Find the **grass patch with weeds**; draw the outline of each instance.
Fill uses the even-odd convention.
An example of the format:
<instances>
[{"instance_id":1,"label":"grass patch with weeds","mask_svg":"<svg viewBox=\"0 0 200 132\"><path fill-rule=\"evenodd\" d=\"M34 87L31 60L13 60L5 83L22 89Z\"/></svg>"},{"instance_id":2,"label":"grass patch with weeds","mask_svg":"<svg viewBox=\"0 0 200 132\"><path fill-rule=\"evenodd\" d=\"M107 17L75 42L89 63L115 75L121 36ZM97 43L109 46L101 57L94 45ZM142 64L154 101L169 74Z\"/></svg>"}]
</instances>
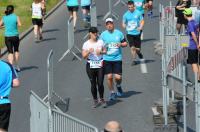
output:
<instances>
[{"instance_id":1,"label":"grass patch with weeds","mask_svg":"<svg viewBox=\"0 0 200 132\"><path fill-rule=\"evenodd\" d=\"M22 25L23 26L19 27L19 32L21 33L27 29L32 25L31 18L31 13L30 8L33 1L34 0L0 0L1 1L0 4L1 2L0 11L0 19L2 19L2 16L5 15L4 12L6 8L6 6L12 4L10 5L14 5L15 9L15 11L14 11L16 15L20 17L20 18ZM47 12L55 6L60 0L47 0ZM4 47L4 37L3 32L4 34L4 29L0 29L0 49Z\"/></svg>"}]
</instances>

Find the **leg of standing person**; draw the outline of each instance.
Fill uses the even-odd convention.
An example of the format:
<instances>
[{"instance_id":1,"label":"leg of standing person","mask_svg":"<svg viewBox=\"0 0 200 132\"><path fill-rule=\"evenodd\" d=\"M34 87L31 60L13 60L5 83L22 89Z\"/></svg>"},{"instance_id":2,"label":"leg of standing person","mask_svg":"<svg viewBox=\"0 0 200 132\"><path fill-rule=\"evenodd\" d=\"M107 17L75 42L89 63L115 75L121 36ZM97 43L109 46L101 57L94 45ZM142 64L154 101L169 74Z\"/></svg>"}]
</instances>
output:
<instances>
[{"instance_id":1,"label":"leg of standing person","mask_svg":"<svg viewBox=\"0 0 200 132\"><path fill-rule=\"evenodd\" d=\"M73 10L72 14L73 16L74 24L74 28L76 28L77 16L78 7L74 7Z\"/></svg>"},{"instance_id":2,"label":"leg of standing person","mask_svg":"<svg viewBox=\"0 0 200 132\"><path fill-rule=\"evenodd\" d=\"M122 61L118 61L114 62L114 76L116 85L117 91L116 95L120 97L123 95L123 91L121 86L122 78Z\"/></svg>"}]
</instances>

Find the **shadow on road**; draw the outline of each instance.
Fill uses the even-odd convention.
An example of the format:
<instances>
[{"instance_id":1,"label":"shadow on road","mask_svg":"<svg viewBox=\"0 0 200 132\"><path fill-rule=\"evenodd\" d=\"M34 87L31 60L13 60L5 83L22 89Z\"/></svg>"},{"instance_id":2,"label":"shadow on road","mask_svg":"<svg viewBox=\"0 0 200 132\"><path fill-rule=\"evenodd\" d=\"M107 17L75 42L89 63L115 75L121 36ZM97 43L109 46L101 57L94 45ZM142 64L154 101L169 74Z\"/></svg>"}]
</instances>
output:
<instances>
[{"instance_id":1,"label":"shadow on road","mask_svg":"<svg viewBox=\"0 0 200 132\"><path fill-rule=\"evenodd\" d=\"M40 67L36 66L29 66L25 67L21 67L21 71L31 70L32 69L38 69Z\"/></svg>"},{"instance_id":2,"label":"shadow on road","mask_svg":"<svg viewBox=\"0 0 200 132\"><path fill-rule=\"evenodd\" d=\"M119 97L120 98L129 98L129 97L134 95L141 94L143 92L131 91L124 91L123 96Z\"/></svg>"},{"instance_id":3,"label":"shadow on road","mask_svg":"<svg viewBox=\"0 0 200 132\"><path fill-rule=\"evenodd\" d=\"M59 31L59 29L46 29L48 30L44 30L41 32L45 33L57 31Z\"/></svg>"},{"instance_id":4,"label":"shadow on road","mask_svg":"<svg viewBox=\"0 0 200 132\"><path fill-rule=\"evenodd\" d=\"M116 99L117 100L108 101L107 103L107 107L112 106L118 103L123 102L122 100Z\"/></svg>"},{"instance_id":5,"label":"shadow on road","mask_svg":"<svg viewBox=\"0 0 200 132\"><path fill-rule=\"evenodd\" d=\"M56 40L56 38L45 38L39 42L51 41L52 40Z\"/></svg>"},{"instance_id":6,"label":"shadow on road","mask_svg":"<svg viewBox=\"0 0 200 132\"><path fill-rule=\"evenodd\" d=\"M143 42L152 41L153 40L157 40L154 38L149 38L151 39L145 39L141 41Z\"/></svg>"}]
</instances>

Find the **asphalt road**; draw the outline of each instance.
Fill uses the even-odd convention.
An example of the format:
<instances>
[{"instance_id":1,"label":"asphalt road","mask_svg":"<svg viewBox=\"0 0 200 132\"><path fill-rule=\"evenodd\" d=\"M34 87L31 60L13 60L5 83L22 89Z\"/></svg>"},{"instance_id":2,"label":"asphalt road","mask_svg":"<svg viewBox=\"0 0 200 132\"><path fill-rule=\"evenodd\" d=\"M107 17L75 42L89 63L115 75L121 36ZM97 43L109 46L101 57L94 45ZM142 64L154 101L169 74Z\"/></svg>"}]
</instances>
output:
<instances>
[{"instance_id":1,"label":"asphalt road","mask_svg":"<svg viewBox=\"0 0 200 132\"><path fill-rule=\"evenodd\" d=\"M47 93L47 74L46 63L47 55L52 48L54 52L54 89L61 97L70 99L69 106L67 113L95 126L100 129L102 129L105 123L110 120L118 120L122 125L126 132L131 132L135 131L140 132L152 132L153 130L152 114L151 107L155 101L162 97L161 80L161 57L154 54L153 42L158 40L159 36L158 9L158 4L160 1L167 5L168 1L154 0L154 16L151 20L145 18L144 39L142 42L142 51L146 60L146 62L148 73L142 74L140 70L140 65L131 66L131 56L129 47L123 48L123 81L122 86L125 92L125 96L123 98L119 98L117 102L109 104L108 108L101 108L91 109L92 99L90 91L90 84L85 69L85 61L76 60L72 55L66 56L62 61L58 63L58 60L67 49L67 21L68 17L65 5L63 5L45 21L44 28L44 40L39 43L34 43L33 33L30 34L22 40L20 46L21 56L20 65L22 70L19 74L21 82L21 85L19 89L13 89L11 94L12 106L12 111L9 132L30 132L30 109L29 102L30 90L34 90L42 99ZM96 0L97 5L98 27L100 31L105 30L104 22L102 19L108 10L108 0ZM75 44L81 49L82 45L84 42L83 38L87 32L81 25L80 21L78 23L78 32L75 33ZM125 32L121 27L122 15L127 10L126 6L119 5L114 7L114 11L121 17L115 21L115 27ZM108 89L105 79L105 97L108 98ZM79 21L81 18L80 9L79 11Z\"/></svg>"}]
</instances>

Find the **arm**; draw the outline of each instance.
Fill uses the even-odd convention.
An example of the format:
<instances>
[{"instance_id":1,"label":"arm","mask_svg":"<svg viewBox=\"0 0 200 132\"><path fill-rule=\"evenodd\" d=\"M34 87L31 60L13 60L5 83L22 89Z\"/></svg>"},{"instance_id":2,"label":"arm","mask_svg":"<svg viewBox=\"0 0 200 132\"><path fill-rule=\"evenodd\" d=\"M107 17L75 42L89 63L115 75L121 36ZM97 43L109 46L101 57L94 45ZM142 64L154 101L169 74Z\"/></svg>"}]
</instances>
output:
<instances>
[{"instance_id":1,"label":"arm","mask_svg":"<svg viewBox=\"0 0 200 132\"><path fill-rule=\"evenodd\" d=\"M19 87L20 86L20 82L18 78L14 79L13 78L12 84L13 88Z\"/></svg>"},{"instance_id":2,"label":"arm","mask_svg":"<svg viewBox=\"0 0 200 132\"><path fill-rule=\"evenodd\" d=\"M3 20L1 18L0 25L0 29L3 28Z\"/></svg>"},{"instance_id":3,"label":"arm","mask_svg":"<svg viewBox=\"0 0 200 132\"><path fill-rule=\"evenodd\" d=\"M196 34L193 32L191 32L192 37L197 46L198 48L199 46Z\"/></svg>"},{"instance_id":4,"label":"arm","mask_svg":"<svg viewBox=\"0 0 200 132\"><path fill-rule=\"evenodd\" d=\"M122 22L122 26L125 30L126 26L126 19L124 14Z\"/></svg>"},{"instance_id":5,"label":"arm","mask_svg":"<svg viewBox=\"0 0 200 132\"><path fill-rule=\"evenodd\" d=\"M85 59L87 59L90 53L88 50L82 50L82 57Z\"/></svg>"},{"instance_id":6,"label":"arm","mask_svg":"<svg viewBox=\"0 0 200 132\"><path fill-rule=\"evenodd\" d=\"M19 17L17 17L17 22L18 26L21 26L21 22Z\"/></svg>"},{"instance_id":7,"label":"arm","mask_svg":"<svg viewBox=\"0 0 200 132\"><path fill-rule=\"evenodd\" d=\"M140 25L138 29L138 30L142 30L144 26L144 20L142 19L140 23Z\"/></svg>"}]
</instances>

